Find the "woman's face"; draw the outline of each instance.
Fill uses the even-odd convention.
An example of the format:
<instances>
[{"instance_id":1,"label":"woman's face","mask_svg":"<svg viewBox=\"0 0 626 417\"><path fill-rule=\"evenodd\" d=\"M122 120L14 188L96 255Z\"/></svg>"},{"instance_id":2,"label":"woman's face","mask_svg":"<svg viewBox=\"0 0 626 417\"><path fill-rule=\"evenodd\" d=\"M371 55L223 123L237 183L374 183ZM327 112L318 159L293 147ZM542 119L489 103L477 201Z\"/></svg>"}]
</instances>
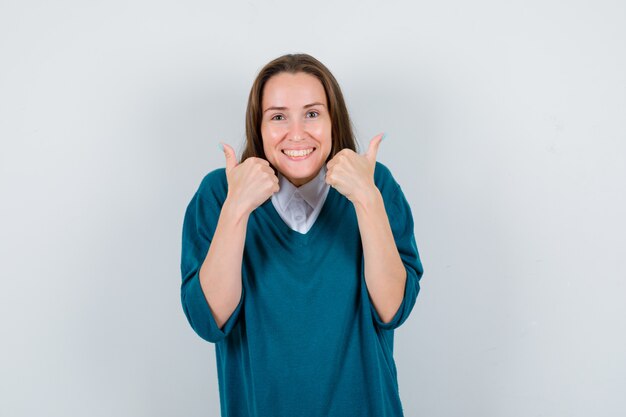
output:
<instances>
[{"instance_id":1,"label":"woman's face","mask_svg":"<svg viewBox=\"0 0 626 417\"><path fill-rule=\"evenodd\" d=\"M266 83L263 90L261 132L264 150L267 160L294 185L300 186L308 182L318 174L330 153L332 144L331 133L331 121L327 106L326 94L322 84L317 78L306 73L300 72L294 74L283 72L271 77Z\"/></svg>"}]
</instances>

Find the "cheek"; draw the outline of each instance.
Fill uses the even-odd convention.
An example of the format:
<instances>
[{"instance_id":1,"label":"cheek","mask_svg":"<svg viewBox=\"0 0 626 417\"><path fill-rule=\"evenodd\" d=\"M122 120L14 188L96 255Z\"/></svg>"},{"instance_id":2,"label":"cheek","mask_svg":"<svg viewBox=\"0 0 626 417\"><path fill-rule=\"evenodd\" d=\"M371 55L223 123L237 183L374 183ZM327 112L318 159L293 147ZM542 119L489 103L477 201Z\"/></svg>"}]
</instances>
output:
<instances>
[{"instance_id":1,"label":"cheek","mask_svg":"<svg viewBox=\"0 0 626 417\"><path fill-rule=\"evenodd\" d=\"M308 133L310 134L322 143L322 146L330 148L332 141L331 137L332 133L332 128L330 123L316 123L308 126Z\"/></svg>"},{"instance_id":2,"label":"cheek","mask_svg":"<svg viewBox=\"0 0 626 417\"><path fill-rule=\"evenodd\" d=\"M272 164L276 163L278 156L277 157L276 143L278 142L276 133L274 129L261 127L261 132L263 147L266 159L266 160Z\"/></svg>"},{"instance_id":3,"label":"cheek","mask_svg":"<svg viewBox=\"0 0 626 417\"><path fill-rule=\"evenodd\" d=\"M262 127L261 129L261 133L264 145L265 146L270 146L276 143L280 137L281 135L280 129L278 129L274 127Z\"/></svg>"},{"instance_id":4,"label":"cheek","mask_svg":"<svg viewBox=\"0 0 626 417\"><path fill-rule=\"evenodd\" d=\"M332 129L330 125L328 125L324 130L325 145L327 146L328 150L329 153L332 146Z\"/></svg>"},{"instance_id":5,"label":"cheek","mask_svg":"<svg viewBox=\"0 0 626 417\"><path fill-rule=\"evenodd\" d=\"M272 135L269 129L261 127L261 135L263 146L266 151L269 149L271 142Z\"/></svg>"}]
</instances>

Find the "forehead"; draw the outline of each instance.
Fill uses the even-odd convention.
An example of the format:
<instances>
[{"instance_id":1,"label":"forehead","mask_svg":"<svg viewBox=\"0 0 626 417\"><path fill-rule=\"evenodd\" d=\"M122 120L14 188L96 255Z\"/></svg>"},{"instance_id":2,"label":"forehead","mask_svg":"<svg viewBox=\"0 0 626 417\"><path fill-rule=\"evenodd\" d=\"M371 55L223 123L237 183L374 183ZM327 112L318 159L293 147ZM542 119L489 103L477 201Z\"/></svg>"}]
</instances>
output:
<instances>
[{"instance_id":1,"label":"forehead","mask_svg":"<svg viewBox=\"0 0 626 417\"><path fill-rule=\"evenodd\" d=\"M298 104L303 105L318 101L326 104L326 95L322 84L315 76L301 72L295 74L283 72L273 76L267 81L264 87L262 102L263 109L269 106L284 106L289 107L289 104L294 105Z\"/></svg>"}]
</instances>

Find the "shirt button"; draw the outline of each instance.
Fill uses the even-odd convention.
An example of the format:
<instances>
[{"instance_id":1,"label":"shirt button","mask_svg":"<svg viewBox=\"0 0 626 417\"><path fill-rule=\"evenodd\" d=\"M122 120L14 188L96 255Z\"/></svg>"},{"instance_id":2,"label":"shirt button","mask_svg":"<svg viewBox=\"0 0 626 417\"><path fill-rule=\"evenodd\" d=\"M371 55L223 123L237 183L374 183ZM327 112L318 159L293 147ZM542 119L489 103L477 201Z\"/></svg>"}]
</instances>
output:
<instances>
[{"instance_id":1,"label":"shirt button","mask_svg":"<svg viewBox=\"0 0 626 417\"><path fill-rule=\"evenodd\" d=\"M302 220L303 216L299 215L295 216L295 219L299 221L300 220Z\"/></svg>"}]
</instances>

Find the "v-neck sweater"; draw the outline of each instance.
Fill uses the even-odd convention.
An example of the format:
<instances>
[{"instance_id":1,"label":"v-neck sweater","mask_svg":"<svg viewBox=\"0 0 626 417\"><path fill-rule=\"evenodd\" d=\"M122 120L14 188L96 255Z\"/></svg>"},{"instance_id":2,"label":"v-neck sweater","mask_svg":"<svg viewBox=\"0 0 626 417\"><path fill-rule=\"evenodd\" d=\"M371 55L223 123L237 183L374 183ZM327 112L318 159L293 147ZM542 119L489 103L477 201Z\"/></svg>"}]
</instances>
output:
<instances>
[{"instance_id":1,"label":"v-neck sweater","mask_svg":"<svg viewBox=\"0 0 626 417\"><path fill-rule=\"evenodd\" d=\"M331 187L316 221L307 233L295 232L284 222L269 199L252 212L248 220L242 264L242 292L239 304L221 329L217 326L200 284L198 272L207 254L227 192L227 183L224 168L216 169L205 176L186 209L183 224L181 270L182 277L181 300L184 312L191 326L200 337L215 345L216 359L222 417L286 417L309 416L343 417L347 416L397 417L403 415L393 351L394 332L408 317L415 303L423 270L414 236L414 225L410 207L400 187L386 166L377 161L374 176L375 183L381 192L396 244L407 274L403 301L391 321L384 324L371 302L364 275L363 251L355 209L349 200Z\"/></svg>"}]
</instances>

